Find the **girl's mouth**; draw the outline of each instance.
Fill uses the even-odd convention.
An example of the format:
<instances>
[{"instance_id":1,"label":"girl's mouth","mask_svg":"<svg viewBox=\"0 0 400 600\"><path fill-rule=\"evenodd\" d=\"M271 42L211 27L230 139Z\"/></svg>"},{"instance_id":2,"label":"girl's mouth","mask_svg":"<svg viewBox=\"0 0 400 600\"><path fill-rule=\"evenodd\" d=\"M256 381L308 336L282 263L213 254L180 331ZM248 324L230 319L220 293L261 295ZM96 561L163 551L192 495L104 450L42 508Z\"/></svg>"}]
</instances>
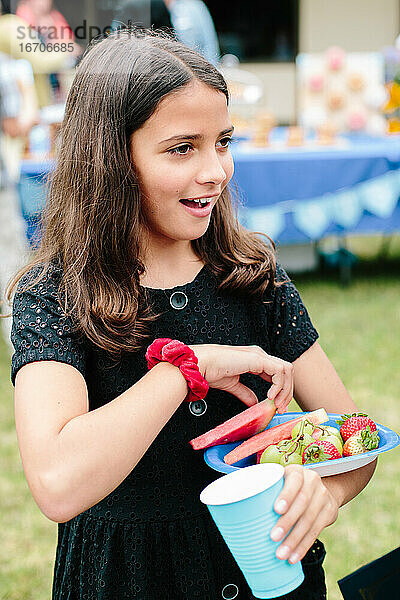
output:
<instances>
[{"instance_id":1,"label":"girl's mouth","mask_svg":"<svg viewBox=\"0 0 400 600\"><path fill-rule=\"evenodd\" d=\"M208 216L211 212L213 204L212 205L213 196L208 198L194 199L181 199L180 203L184 206L185 210L194 216L201 217Z\"/></svg>"},{"instance_id":2,"label":"girl's mouth","mask_svg":"<svg viewBox=\"0 0 400 600\"><path fill-rule=\"evenodd\" d=\"M200 199L191 199L193 200L185 199L181 199L180 202L186 206L197 209L203 208L209 205L211 201L210 198L204 198Z\"/></svg>"}]
</instances>

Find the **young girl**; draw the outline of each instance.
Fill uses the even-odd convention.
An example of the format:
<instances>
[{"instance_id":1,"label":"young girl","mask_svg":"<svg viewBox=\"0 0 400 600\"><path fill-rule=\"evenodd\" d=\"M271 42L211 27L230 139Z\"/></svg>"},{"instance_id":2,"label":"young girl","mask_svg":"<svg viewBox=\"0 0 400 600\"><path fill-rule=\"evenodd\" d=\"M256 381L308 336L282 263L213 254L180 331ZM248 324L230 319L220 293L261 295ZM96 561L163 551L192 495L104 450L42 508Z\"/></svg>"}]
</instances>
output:
<instances>
[{"instance_id":1,"label":"young girl","mask_svg":"<svg viewBox=\"0 0 400 600\"><path fill-rule=\"evenodd\" d=\"M16 422L19 445L27 481L38 506L47 517L59 523L53 590L53 600L253 599L249 587L198 495L217 476L188 442L268 395L282 413L293 395L305 412L323 406L332 413L357 410L317 340L318 336L297 291L275 260L271 246L237 224L227 186L234 172L229 147L233 129L227 111L228 92L222 75L197 53L168 38L124 30L94 45L80 63L67 102L60 155L53 178L40 247L35 258L15 280L12 376L15 387ZM286 598L318 600L326 597L322 563L325 551L316 536L337 519L338 509L362 490L372 475L373 464L356 471L322 479L314 472L295 465L285 469L285 486L275 506L281 516L271 536L280 543L276 555L293 563L302 559L306 581ZM160 337L187 343L198 360L198 380L209 385L208 394L199 394L184 369L164 360L148 370L145 354L149 345Z\"/></svg>"}]
</instances>

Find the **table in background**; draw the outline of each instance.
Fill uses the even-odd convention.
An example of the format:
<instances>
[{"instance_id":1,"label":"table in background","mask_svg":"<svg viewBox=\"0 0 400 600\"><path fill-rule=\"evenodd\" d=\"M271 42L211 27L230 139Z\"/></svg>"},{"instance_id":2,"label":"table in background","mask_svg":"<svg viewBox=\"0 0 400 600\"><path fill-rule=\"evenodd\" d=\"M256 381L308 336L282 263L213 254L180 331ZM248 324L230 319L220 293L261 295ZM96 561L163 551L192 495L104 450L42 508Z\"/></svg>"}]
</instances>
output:
<instances>
[{"instance_id":1,"label":"table in background","mask_svg":"<svg viewBox=\"0 0 400 600\"><path fill-rule=\"evenodd\" d=\"M319 240L329 235L343 235L351 233L390 233L400 230L400 136L373 138L360 136L346 136L337 147L306 146L298 148L253 148L246 142L233 143L233 154L235 162L235 178L242 193L244 207L240 213L242 220L249 228L267 233L279 244L295 244ZM278 143L286 133L284 129L279 128L273 133L272 142Z\"/></svg>"}]
</instances>

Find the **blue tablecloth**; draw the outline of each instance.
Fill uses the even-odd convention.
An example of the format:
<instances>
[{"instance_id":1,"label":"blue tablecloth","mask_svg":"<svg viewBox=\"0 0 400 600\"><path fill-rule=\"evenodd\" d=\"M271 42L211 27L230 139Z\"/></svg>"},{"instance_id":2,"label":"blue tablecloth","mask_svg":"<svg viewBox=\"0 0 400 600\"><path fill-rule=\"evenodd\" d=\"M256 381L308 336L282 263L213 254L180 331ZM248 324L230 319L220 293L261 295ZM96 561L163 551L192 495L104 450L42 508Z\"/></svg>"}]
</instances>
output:
<instances>
[{"instance_id":1,"label":"blue tablecloth","mask_svg":"<svg viewBox=\"0 0 400 600\"><path fill-rule=\"evenodd\" d=\"M44 207L46 199L46 183L50 170L54 167L55 162L50 160L30 159L21 161L20 176L17 188L19 196L21 213L26 223L26 234L29 242L33 244L35 235L40 224L41 218L41 213Z\"/></svg>"},{"instance_id":2,"label":"blue tablecloth","mask_svg":"<svg viewBox=\"0 0 400 600\"><path fill-rule=\"evenodd\" d=\"M240 190L244 207L240 213L242 221L250 228L267 233L275 240L283 244L317 240L330 234L382 232L400 231L400 136L381 138L371 138L364 136L347 136L341 145L334 147L295 148L274 150L273 146L266 149L255 149L245 142L234 143L235 178ZM278 129L277 138L282 137L283 131Z\"/></svg>"}]
</instances>

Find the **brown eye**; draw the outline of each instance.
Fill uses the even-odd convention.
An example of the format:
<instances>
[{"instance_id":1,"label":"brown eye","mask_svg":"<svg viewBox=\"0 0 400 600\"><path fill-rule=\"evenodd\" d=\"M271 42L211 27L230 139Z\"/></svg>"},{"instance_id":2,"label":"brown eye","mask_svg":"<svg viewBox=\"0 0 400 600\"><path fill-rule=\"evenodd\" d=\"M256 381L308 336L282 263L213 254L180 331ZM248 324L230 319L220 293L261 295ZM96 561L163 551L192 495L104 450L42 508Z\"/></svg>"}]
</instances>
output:
<instances>
[{"instance_id":1,"label":"brown eye","mask_svg":"<svg viewBox=\"0 0 400 600\"><path fill-rule=\"evenodd\" d=\"M229 146L233 141L231 137L227 137L223 138L218 142L223 149L227 149Z\"/></svg>"},{"instance_id":2,"label":"brown eye","mask_svg":"<svg viewBox=\"0 0 400 600\"><path fill-rule=\"evenodd\" d=\"M192 148L190 144L184 144L175 148L168 150L169 153L174 155L184 155L188 154L189 150L193 149Z\"/></svg>"}]
</instances>

